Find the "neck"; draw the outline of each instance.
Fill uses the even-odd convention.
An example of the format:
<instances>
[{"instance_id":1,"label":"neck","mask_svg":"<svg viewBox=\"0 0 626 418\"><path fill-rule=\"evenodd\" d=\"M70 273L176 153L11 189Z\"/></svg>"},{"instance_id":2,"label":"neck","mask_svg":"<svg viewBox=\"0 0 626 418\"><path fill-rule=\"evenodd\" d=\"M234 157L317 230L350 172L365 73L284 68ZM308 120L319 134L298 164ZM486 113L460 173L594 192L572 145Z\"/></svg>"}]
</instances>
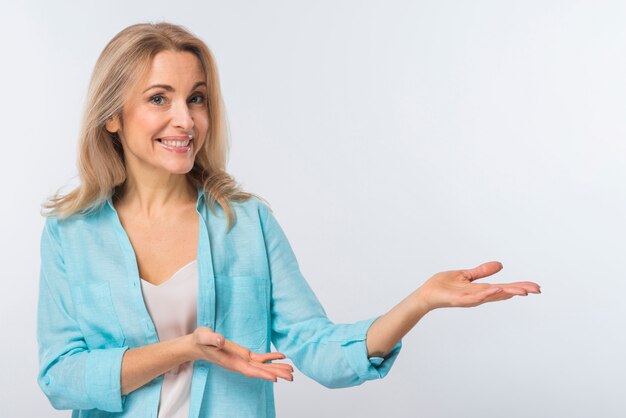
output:
<instances>
[{"instance_id":1,"label":"neck","mask_svg":"<svg viewBox=\"0 0 626 418\"><path fill-rule=\"evenodd\" d=\"M197 198L197 190L187 179L185 174L173 174L169 173L165 176L155 179L148 180L144 179L140 180L129 173L128 177L122 188L119 203L144 219L148 220L161 218L172 212L178 212L181 208L193 203L195 205Z\"/></svg>"}]
</instances>

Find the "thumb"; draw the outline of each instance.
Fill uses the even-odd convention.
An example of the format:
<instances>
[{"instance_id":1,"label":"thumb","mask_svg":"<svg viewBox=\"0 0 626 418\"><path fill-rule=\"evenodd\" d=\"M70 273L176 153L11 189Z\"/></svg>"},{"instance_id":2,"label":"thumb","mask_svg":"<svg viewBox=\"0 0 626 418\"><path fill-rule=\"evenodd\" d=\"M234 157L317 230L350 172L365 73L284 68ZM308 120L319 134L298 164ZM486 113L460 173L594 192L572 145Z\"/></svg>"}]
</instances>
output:
<instances>
[{"instance_id":1,"label":"thumb","mask_svg":"<svg viewBox=\"0 0 626 418\"><path fill-rule=\"evenodd\" d=\"M196 340L198 344L207 345L213 346L219 349L221 349L224 345L225 338L221 334L213 332L210 328L201 328L197 334L197 338Z\"/></svg>"},{"instance_id":2,"label":"thumb","mask_svg":"<svg viewBox=\"0 0 626 418\"><path fill-rule=\"evenodd\" d=\"M497 261L492 261L481 264L477 267L470 269L465 270L461 270L461 274L463 274L463 276L471 281L493 275L502 269L503 267L501 263Z\"/></svg>"}]
</instances>

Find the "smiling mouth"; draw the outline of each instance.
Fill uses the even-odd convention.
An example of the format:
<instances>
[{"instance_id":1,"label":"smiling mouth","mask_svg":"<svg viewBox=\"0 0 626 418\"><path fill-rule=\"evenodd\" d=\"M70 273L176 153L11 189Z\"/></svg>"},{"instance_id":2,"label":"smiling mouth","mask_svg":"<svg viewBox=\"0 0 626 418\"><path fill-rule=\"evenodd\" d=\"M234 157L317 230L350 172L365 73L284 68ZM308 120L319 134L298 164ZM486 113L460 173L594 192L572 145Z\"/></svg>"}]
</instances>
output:
<instances>
[{"instance_id":1,"label":"smiling mouth","mask_svg":"<svg viewBox=\"0 0 626 418\"><path fill-rule=\"evenodd\" d=\"M188 146L191 142L191 140L179 141L174 141L157 139L157 141L164 145L174 147L184 147Z\"/></svg>"},{"instance_id":2,"label":"smiling mouth","mask_svg":"<svg viewBox=\"0 0 626 418\"><path fill-rule=\"evenodd\" d=\"M162 144L169 147L187 147L193 141L193 137L189 135L184 136L168 137L159 138L155 139Z\"/></svg>"}]
</instances>

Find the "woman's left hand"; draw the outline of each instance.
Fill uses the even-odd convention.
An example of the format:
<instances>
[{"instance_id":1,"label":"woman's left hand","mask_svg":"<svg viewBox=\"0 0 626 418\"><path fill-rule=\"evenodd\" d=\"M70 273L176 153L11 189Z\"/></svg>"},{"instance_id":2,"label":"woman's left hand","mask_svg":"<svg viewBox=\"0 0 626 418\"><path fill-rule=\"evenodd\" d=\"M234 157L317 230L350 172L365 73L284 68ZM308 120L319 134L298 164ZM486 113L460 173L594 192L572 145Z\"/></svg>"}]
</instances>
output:
<instances>
[{"instance_id":1,"label":"woman's left hand","mask_svg":"<svg viewBox=\"0 0 626 418\"><path fill-rule=\"evenodd\" d=\"M448 271L437 273L425 282L416 290L387 313L376 320L370 327L367 334L367 344L368 356L384 357L415 325L428 312L438 308L447 307L474 307L484 303L509 299L516 295L525 296L531 293L541 293L538 284L527 281L499 284L475 283L475 280L493 275L502 269L502 264L496 261L484 263L474 269Z\"/></svg>"},{"instance_id":2,"label":"woman's left hand","mask_svg":"<svg viewBox=\"0 0 626 418\"><path fill-rule=\"evenodd\" d=\"M502 263L495 261L491 261L469 270L456 270L437 273L425 282L417 291L423 304L427 311L443 307L473 307L488 302L505 300L517 295L525 297L529 293L540 293L540 286L533 282L527 281L499 284L475 283L475 280L493 275L502 269Z\"/></svg>"}]
</instances>

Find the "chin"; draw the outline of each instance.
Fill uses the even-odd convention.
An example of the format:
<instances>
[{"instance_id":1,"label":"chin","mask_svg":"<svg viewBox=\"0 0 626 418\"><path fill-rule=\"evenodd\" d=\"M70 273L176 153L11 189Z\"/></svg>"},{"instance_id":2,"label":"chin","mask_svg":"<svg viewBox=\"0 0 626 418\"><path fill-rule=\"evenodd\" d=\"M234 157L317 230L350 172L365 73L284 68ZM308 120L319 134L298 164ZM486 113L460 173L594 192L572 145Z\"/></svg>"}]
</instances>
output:
<instances>
[{"instance_id":1,"label":"chin","mask_svg":"<svg viewBox=\"0 0 626 418\"><path fill-rule=\"evenodd\" d=\"M174 167L164 167L165 170L172 174L185 174L189 173L192 169L193 168L193 164L189 165L185 165L184 167L180 166Z\"/></svg>"}]
</instances>

